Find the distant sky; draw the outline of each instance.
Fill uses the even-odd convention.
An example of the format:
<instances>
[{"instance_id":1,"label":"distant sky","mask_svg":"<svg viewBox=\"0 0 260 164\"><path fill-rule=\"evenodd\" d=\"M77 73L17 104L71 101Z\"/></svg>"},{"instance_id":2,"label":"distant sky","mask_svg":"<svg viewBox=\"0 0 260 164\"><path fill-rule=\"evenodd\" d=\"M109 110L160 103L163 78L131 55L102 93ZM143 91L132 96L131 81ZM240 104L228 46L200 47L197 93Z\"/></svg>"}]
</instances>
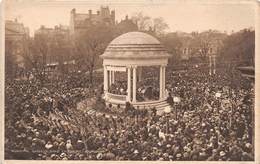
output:
<instances>
[{"instance_id":1,"label":"distant sky","mask_svg":"<svg viewBox=\"0 0 260 164\"><path fill-rule=\"evenodd\" d=\"M204 0L200 1L190 0L179 0L174 1L166 0L133 0L129 1L111 0L53 0L5 0L5 15L6 19L14 19L16 18L26 26L30 28L30 32L31 34L42 25L49 27L53 27L58 24L69 25L70 14L71 8L76 8L76 12L87 13L90 8L94 14L99 9L101 5L108 5L110 9L114 9L116 14L116 20L124 19L125 15L129 15L130 18L133 13L142 11L144 15L147 15L151 17L163 17L165 21L170 27L167 31L181 31L185 32L198 31L202 31L210 29L215 29L217 30L231 32L232 30L237 31L243 29L243 28L254 27L255 7L252 1L228 1L214 0L208 1Z\"/></svg>"}]
</instances>

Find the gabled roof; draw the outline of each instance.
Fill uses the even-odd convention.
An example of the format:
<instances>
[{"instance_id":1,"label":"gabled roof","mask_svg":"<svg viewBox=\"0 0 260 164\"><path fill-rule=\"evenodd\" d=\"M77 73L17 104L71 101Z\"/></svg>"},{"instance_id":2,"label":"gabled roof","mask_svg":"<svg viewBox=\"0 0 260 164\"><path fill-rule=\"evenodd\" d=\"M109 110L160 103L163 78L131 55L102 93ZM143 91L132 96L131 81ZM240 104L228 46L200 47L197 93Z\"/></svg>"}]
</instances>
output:
<instances>
[{"instance_id":1,"label":"gabled roof","mask_svg":"<svg viewBox=\"0 0 260 164\"><path fill-rule=\"evenodd\" d=\"M14 35L20 34L22 35L25 34L18 31L12 29L6 28L5 29L5 34L9 35L16 34Z\"/></svg>"}]
</instances>

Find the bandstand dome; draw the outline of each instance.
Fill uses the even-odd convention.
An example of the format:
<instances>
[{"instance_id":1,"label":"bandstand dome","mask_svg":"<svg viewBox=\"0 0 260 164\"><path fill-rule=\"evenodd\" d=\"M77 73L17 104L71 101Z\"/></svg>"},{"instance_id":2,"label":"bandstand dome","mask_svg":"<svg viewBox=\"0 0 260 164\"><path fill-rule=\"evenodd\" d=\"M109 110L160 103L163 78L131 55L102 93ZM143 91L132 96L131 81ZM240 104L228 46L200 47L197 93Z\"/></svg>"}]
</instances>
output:
<instances>
[{"instance_id":1,"label":"bandstand dome","mask_svg":"<svg viewBox=\"0 0 260 164\"><path fill-rule=\"evenodd\" d=\"M101 58L106 59L156 59L169 58L169 55L162 44L154 37L148 34L141 32L129 32L119 36L110 42L103 55L101 55Z\"/></svg>"},{"instance_id":2,"label":"bandstand dome","mask_svg":"<svg viewBox=\"0 0 260 164\"><path fill-rule=\"evenodd\" d=\"M165 82L166 80L165 75L166 67L168 63L168 59L170 56L162 44L154 37L146 33L140 32L129 32L119 36L110 42L105 51L100 57L103 59L104 79L104 98L107 104L111 104L112 106L123 105L127 102L130 102L133 106L141 108L145 108L147 106L151 107L155 107L158 109L162 109L168 105L166 101L167 93L165 90ZM150 100L138 101L137 99L137 95L141 96L140 95L137 83L142 80L142 67L150 67L152 66L157 68L159 72L159 98L155 100L154 99ZM127 88L125 87L122 92L116 89L116 91L112 91L116 83L115 75L119 72L128 74L126 80L127 84Z\"/></svg>"}]
</instances>

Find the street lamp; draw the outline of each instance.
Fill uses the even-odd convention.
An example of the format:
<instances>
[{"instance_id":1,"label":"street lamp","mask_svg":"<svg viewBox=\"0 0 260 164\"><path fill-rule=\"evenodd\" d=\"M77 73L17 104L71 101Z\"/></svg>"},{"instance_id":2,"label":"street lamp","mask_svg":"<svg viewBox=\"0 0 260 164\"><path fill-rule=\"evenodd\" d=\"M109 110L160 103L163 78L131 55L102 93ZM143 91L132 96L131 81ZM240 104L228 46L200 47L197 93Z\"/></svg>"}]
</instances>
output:
<instances>
[{"instance_id":1,"label":"street lamp","mask_svg":"<svg viewBox=\"0 0 260 164\"><path fill-rule=\"evenodd\" d=\"M213 57L213 73L215 76L216 70L216 55L215 54L211 57Z\"/></svg>"},{"instance_id":2,"label":"street lamp","mask_svg":"<svg viewBox=\"0 0 260 164\"><path fill-rule=\"evenodd\" d=\"M212 57L210 53L209 55L209 74L211 77L212 73L211 69L212 67Z\"/></svg>"},{"instance_id":3,"label":"street lamp","mask_svg":"<svg viewBox=\"0 0 260 164\"><path fill-rule=\"evenodd\" d=\"M174 106L176 121L178 117L178 108L175 107L175 102L177 104L181 101L180 98L181 97L175 97L177 96L173 97L173 102L174 102L173 106Z\"/></svg>"}]
</instances>

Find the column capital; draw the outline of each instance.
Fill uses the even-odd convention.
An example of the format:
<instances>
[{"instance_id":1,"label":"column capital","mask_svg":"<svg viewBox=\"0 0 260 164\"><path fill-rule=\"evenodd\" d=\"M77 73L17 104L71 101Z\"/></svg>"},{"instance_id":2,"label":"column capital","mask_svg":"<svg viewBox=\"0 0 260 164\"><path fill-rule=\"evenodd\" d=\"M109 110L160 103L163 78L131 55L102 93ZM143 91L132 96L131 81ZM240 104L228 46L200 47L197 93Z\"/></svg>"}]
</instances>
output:
<instances>
[{"instance_id":1,"label":"column capital","mask_svg":"<svg viewBox=\"0 0 260 164\"><path fill-rule=\"evenodd\" d=\"M162 64L162 65L159 66L161 67L166 67L167 65L166 64Z\"/></svg>"},{"instance_id":2,"label":"column capital","mask_svg":"<svg viewBox=\"0 0 260 164\"><path fill-rule=\"evenodd\" d=\"M160 88L159 97L161 100L163 97L163 91L162 93L163 89L163 67L164 66L160 65L160 74L159 72L160 76L159 84Z\"/></svg>"},{"instance_id":3,"label":"column capital","mask_svg":"<svg viewBox=\"0 0 260 164\"><path fill-rule=\"evenodd\" d=\"M137 65L132 65L131 67L134 69L138 68L137 67Z\"/></svg>"},{"instance_id":4,"label":"column capital","mask_svg":"<svg viewBox=\"0 0 260 164\"><path fill-rule=\"evenodd\" d=\"M127 66L126 67L126 68L130 68L133 69L139 67L136 65L129 65Z\"/></svg>"},{"instance_id":5,"label":"column capital","mask_svg":"<svg viewBox=\"0 0 260 164\"><path fill-rule=\"evenodd\" d=\"M131 102L131 67L127 67L127 101Z\"/></svg>"},{"instance_id":6,"label":"column capital","mask_svg":"<svg viewBox=\"0 0 260 164\"><path fill-rule=\"evenodd\" d=\"M104 65L104 83L103 81L104 85L104 93L106 99L106 94L108 91L108 73L106 65Z\"/></svg>"},{"instance_id":7,"label":"column capital","mask_svg":"<svg viewBox=\"0 0 260 164\"><path fill-rule=\"evenodd\" d=\"M133 100L131 101L136 102L136 68L138 67L133 67Z\"/></svg>"}]
</instances>

